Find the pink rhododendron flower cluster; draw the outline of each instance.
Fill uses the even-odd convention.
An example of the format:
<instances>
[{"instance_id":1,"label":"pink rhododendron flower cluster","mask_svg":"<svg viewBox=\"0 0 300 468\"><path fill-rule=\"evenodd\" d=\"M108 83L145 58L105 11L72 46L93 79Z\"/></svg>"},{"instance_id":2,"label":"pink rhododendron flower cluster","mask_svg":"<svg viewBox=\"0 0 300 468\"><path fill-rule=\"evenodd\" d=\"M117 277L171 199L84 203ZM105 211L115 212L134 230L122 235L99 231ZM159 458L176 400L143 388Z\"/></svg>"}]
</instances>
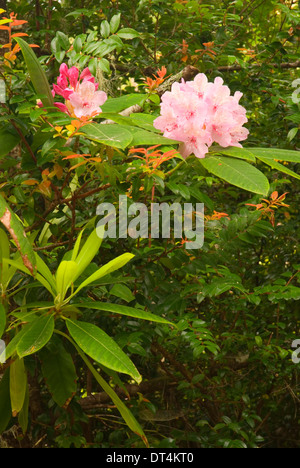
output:
<instances>
[{"instance_id":1,"label":"pink rhododendron flower cluster","mask_svg":"<svg viewBox=\"0 0 300 468\"><path fill-rule=\"evenodd\" d=\"M98 85L95 80L90 71L89 68L85 68L79 76L79 72L78 68L74 66L69 69L67 65L64 62L60 67L60 74L57 80L57 84L53 84L53 97L56 94L62 96L65 100L65 104L59 102L55 102L55 106L59 108L61 111L66 113L73 117L82 118L86 118L97 115L102 112L101 107L107 99L106 93L102 91L98 91Z\"/></svg>"},{"instance_id":2,"label":"pink rhododendron flower cluster","mask_svg":"<svg viewBox=\"0 0 300 468\"><path fill-rule=\"evenodd\" d=\"M238 91L231 97L230 90L223 82L222 78L218 77L212 82L208 82L207 76L201 73L196 76L193 81L182 82L173 84L171 90L162 94L161 115L154 120L154 127L162 131L164 136L182 142L178 149L184 158L192 154L199 158L204 158L210 146L215 142L223 147L234 146L242 147L239 142L246 139L250 132L242 125L247 122L246 111L239 103L242 93Z\"/></svg>"}]
</instances>

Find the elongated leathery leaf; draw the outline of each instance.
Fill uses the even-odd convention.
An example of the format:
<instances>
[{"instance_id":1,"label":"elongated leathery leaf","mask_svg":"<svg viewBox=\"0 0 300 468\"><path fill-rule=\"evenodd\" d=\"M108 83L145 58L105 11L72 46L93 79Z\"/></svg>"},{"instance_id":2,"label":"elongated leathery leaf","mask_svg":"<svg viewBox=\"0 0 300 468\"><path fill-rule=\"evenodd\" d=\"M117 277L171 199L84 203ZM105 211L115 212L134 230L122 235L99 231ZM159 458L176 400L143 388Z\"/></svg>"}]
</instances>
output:
<instances>
[{"instance_id":1,"label":"elongated leathery leaf","mask_svg":"<svg viewBox=\"0 0 300 468\"><path fill-rule=\"evenodd\" d=\"M92 261L99 249L101 245L103 239L104 233L104 226L100 226L100 227L94 230L88 237L84 244L80 250L79 249L81 238L81 233L79 236L75 244L74 249L72 253L72 260L77 264L77 268L74 272L73 282L76 280Z\"/></svg>"},{"instance_id":2,"label":"elongated leathery leaf","mask_svg":"<svg viewBox=\"0 0 300 468\"><path fill-rule=\"evenodd\" d=\"M73 305L76 307L83 308L87 308L97 310L105 311L137 318L154 322L168 324L170 325L172 323L161 317L151 313L144 310L122 305L118 304L102 302L95 301L97 302L89 302L77 303Z\"/></svg>"},{"instance_id":3,"label":"elongated leathery leaf","mask_svg":"<svg viewBox=\"0 0 300 468\"><path fill-rule=\"evenodd\" d=\"M149 446L147 439L141 427L129 409L125 405L119 397L111 387L101 376L92 365L80 348L74 343L74 345L94 377L99 384L103 389L110 397L116 406L125 421L130 429L135 433L141 437L147 447Z\"/></svg>"},{"instance_id":4,"label":"elongated leathery leaf","mask_svg":"<svg viewBox=\"0 0 300 468\"><path fill-rule=\"evenodd\" d=\"M4 198L0 194L0 221L6 228L9 232L16 245L16 246L20 253L24 264L30 272L31 274L35 274L36 268L36 261L33 249L28 239L27 238L21 223L17 217L11 210L7 204Z\"/></svg>"},{"instance_id":5,"label":"elongated leathery leaf","mask_svg":"<svg viewBox=\"0 0 300 468\"><path fill-rule=\"evenodd\" d=\"M82 288L87 286L91 283L121 268L131 260L134 256L134 255L130 253L126 253L117 257L101 267L96 272L91 275L85 280L84 280L76 290L73 295L76 295Z\"/></svg>"},{"instance_id":6,"label":"elongated leathery leaf","mask_svg":"<svg viewBox=\"0 0 300 468\"><path fill-rule=\"evenodd\" d=\"M54 103L53 97L51 91L46 75L37 57L26 41L25 41L19 37L15 38L21 49L28 71L33 85L37 94L45 97L41 99L45 107L53 107Z\"/></svg>"},{"instance_id":7,"label":"elongated leathery leaf","mask_svg":"<svg viewBox=\"0 0 300 468\"><path fill-rule=\"evenodd\" d=\"M251 152L255 157L260 158L264 158L273 159L279 161L283 161L300 163L300 151L282 149L274 148L264 148L256 147L258 148L253 147L255 148L246 148L246 152Z\"/></svg>"},{"instance_id":8,"label":"elongated leathery leaf","mask_svg":"<svg viewBox=\"0 0 300 468\"><path fill-rule=\"evenodd\" d=\"M23 406L25 398L26 393L27 381L27 377L23 359L17 359L13 361L10 367L10 395L11 401L12 415L15 416L20 412Z\"/></svg>"},{"instance_id":9,"label":"elongated leathery leaf","mask_svg":"<svg viewBox=\"0 0 300 468\"><path fill-rule=\"evenodd\" d=\"M32 322L28 323L24 328L24 333L18 343L16 347L19 357L23 357L34 353L40 350L44 346L45 346L50 339L53 333L54 327L54 318L50 314L45 316L41 316Z\"/></svg>"},{"instance_id":10,"label":"elongated leathery leaf","mask_svg":"<svg viewBox=\"0 0 300 468\"><path fill-rule=\"evenodd\" d=\"M130 131L124 127L117 124L107 124L103 125L99 124L87 124L80 130L85 134L88 139L102 143L109 146L124 149L131 143L133 137Z\"/></svg>"},{"instance_id":11,"label":"elongated leathery leaf","mask_svg":"<svg viewBox=\"0 0 300 468\"><path fill-rule=\"evenodd\" d=\"M93 324L81 321L66 319L67 326L71 336L81 349L94 360L105 366L118 372L125 373L131 376L139 383L141 382L141 377L138 371L132 362L112 338L108 336L105 332Z\"/></svg>"},{"instance_id":12,"label":"elongated leathery leaf","mask_svg":"<svg viewBox=\"0 0 300 468\"><path fill-rule=\"evenodd\" d=\"M248 191L266 196L269 190L269 183L264 174L252 165L245 161L239 159L235 159L230 157L225 157L212 155L210 156L199 160L204 167L211 173L236 186Z\"/></svg>"},{"instance_id":13,"label":"elongated leathery leaf","mask_svg":"<svg viewBox=\"0 0 300 468\"><path fill-rule=\"evenodd\" d=\"M282 164L281 164L277 161L273 159L265 158L258 156L258 160L259 158L264 164L268 165L274 169L275 169L297 179L300 179L300 175L299 175Z\"/></svg>"}]
</instances>

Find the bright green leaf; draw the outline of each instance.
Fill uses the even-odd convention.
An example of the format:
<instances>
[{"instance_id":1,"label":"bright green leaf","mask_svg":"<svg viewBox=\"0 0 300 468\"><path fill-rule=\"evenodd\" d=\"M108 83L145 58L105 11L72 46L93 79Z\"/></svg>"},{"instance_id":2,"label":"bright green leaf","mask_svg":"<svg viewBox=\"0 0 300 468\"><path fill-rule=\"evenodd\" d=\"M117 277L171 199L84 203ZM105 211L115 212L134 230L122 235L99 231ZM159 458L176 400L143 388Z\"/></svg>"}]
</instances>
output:
<instances>
[{"instance_id":1,"label":"bright green leaf","mask_svg":"<svg viewBox=\"0 0 300 468\"><path fill-rule=\"evenodd\" d=\"M24 328L24 332L21 338L18 342L16 348L19 357L24 357L31 354L35 353L45 346L50 339L53 333L54 327L54 319L52 315L44 315L46 316L41 316L32 322L28 323Z\"/></svg>"},{"instance_id":2,"label":"bright green leaf","mask_svg":"<svg viewBox=\"0 0 300 468\"><path fill-rule=\"evenodd\" d=\"M120 13L113 16L110 21L110 32L113 34L118 30L120 23L121 14Z\"/></svg>"},{"instance_id":3,"label":"bright green leaf","mask_svg":"<svg viewBox=\"0 0 300 468\"><path fill-rule=\"evenodd\" d=\"M104 302L83 302L74 304L75 307L106 311L109 312L119 314L150 321L167 324L171 324L172 323L161 317L141 309L125 306L123 305Z\"/></svg>"},{"instance_id":4,"label":"bright green leaf","mask_svg":"<svg viewBox=\"0 0 300 468\"><path fill-rule=\"evenodd\" d=\"M31 80L37 94L45 96L41 99L45 107L50 107L54 105L54 102L51 90L45 73L41 66L39 61L37 57L26 41L19 37L14 39L18 42L21 49Z\"/></svg>"},{"instance_id":5,"label":"bright green leaf","mask_svg":"<svg viewBox=\"0 0 300 468\"><path fill-rule=\"evenodd\" d=\"M132 362L126 354L122 350L113 339L108 336L105 332L93 324L85 322L67 319L66 318L67 327L73 339L82 350L93 359L103 365L118 372L124 373L129 375L139 383L141 382L141 376Z\"/></svg>"},{"instance_id":6,"label":"bright green leaf","mask_svg":"<svg viewBox=\"0 0 300 468\"><path fill-rule=\"evenodd\" d=\"M131 260L134 256L134 255L129 253L125 253L117 257L106 264L100 268L94 273L91 275L85 280L84 280L76 290L73 295L75 295L83 288L87 286L91 283L121 268Z\"/></svg>"},{"instance_id":7,"label":"bright green leaf","mask_svg":"<svg viewBox=\"0 0 300 468\"><path fill-rule=\"evenodd\" d=\"M236 186L248 191L260 194L266 196L269 190L269 182L263 173L250 164L244 161L228 157L216 156L212 155L203 159L199 159L200 163L211 173Z\"/></svg>"},{"instance_id":8,"label":"bright green leaf","mask_svg":"<svg viewBox=\"0 0 300 468\"><path fill-rule=\"evenodd\" d=\"M24 360L18 358L13 361L10 367L10 395L11 403L12 415L15 416L20 412L23 406L25 398L27 383L27 376L24 364Z\"/></svg>"}]
</instances>

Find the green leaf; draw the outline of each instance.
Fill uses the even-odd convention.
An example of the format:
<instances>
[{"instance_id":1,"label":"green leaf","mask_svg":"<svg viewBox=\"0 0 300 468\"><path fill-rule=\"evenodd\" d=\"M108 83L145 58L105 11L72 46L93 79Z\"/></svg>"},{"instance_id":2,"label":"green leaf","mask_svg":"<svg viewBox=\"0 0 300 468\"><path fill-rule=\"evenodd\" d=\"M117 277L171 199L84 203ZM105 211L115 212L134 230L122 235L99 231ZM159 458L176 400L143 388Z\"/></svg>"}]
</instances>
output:
<instances>
[{"instance_id":1,"label":"green leaf","mask_svg":"<svg viewBox=\"0 0 300 468\"><path fill-rule=\"evenodd\" d=\"M144 129L137 129L136 127L126 126L122 126L125 130L125 128L132 132L131 146L150 145L148 146L159 145L169 145L181 143L179 141L167 138L157 133L148 131Z\"/></svg>"},{"instance_id":2,"label":"green leaf","mask_svg":"<svg viewBox=\"0 0 300 468\"><path fill-rule=\"evenodd\" d=\"M72 255L71 260L74 261L75 261L77 256L79 252L80 246L81 241L84 230L85 229L82 229L79 234L76 240L74 247L72 251Z\"/></svg>"},{"instance_id":3,"label":"green leaf","mask_svg":"<svg viewBox=\"0 0 300 468\"><path fill-rule=\"evenodd\" d=\"M76 307L81 308L85 308L104 311L128 316L141 319L155 322L160 323L168 324L172 324L172 323L161 317L141 309L126 306L118 304L109 303L103 302L84 302L82 303L73 304Z\"/></svg>"},{"instance_id":4,"label":"green leaf","mask_svg":"<svg viewBox=\"0 0 300 468\"><path fill-rule=\"evenodd\" d=\"M29 399L29 390L28 385L26 385L26 389L24 403L22 408L18 415L18 422L22 430L22 431L24 435L26 431L28 426L28 419Z\"/></svg>"},{"instance_id":5,"label":"green leaf","mask_svg":"<svg viewBox=\"0 0 300 468\"><path fill-rule=\"evenodd\" d=\"M82 248L79 250L80 243L82 234L80 234L75 244L74 249L72 253L72 259L77 265L77 271L74 277L73 281L75 281L87 267L92 261L99 250L102 243L104 231L104 226L93 230L85 242Z\"/></svg>"},{"instance_id":6,"label":"green leaf","mask_svg":"<svg viewBox=\"0 0 300 468\"><path fill-rule=\"evenodd\" d=\"M215 175L232 184L245 190L266 196L269 190L269 182L263 173L245 161L228 157L216 156L212 155L203 159L199 159L200 163L210 172Z\"/></svg>"},{"instance_id":7,"label":"green leaf","mask_svg":"<svg viewBox=\"0 0 300 468\"><path fill-rule=\"evenodd\" d=\"M4 432L8 425L12 416L11 410L10 391L10 379L9 375L11 370L8 368L5 372L0 380L0 435Z\"/></svg>"},{"instance_id":8,"label":"green leaf","mask_svg":"<svg viewBox=\"0 0 300 468\"><path fill-rule=\"evenodd\" d=\"M110 71L110 64L108 60L104 58L101 58L100 60L99 58L97 64L99 69L106 73L109 73Z\"/></svg>"},{"instance_id":9,"label":"green leaf","mask_svg":"<svg viewBox=\"0 0 300 468\"><path fill-rule=\"evenodd\" d=\"M0 159L8 155L10 151L14 149L18 144L20 141L20 137L18 134L12 133L10 132L8 127L6 126L0 130Z\"/></svg>"},{"instance_id":10,"label":"green leaf","mask_svg":"<svg viewBox=\"0 0 300 468\"><path fill-rule=\"evenodd\" d=\"M106 38L110 35L110 26L107 20L105 20L101 22L100 28L100 32L103 37Z\"/></svg>"},{"instance_id":11,"label":"green leaf","mask_svg":"<svg viewBox=\"0 0 300 468\"><path fill-rule=\"evenodd\" d=\"M138 32L131 28L123 28L119 30L117 34L118 36L124 39L133 39L137 37L139 37L140 34Z\"/></svg>"},{"instance_id":12,"label":"green leaf","mask_svg":"<svg viewBox=\"0 0 300 468\"><path fill-rule=\"evenodd\" d=\"M92 16L95 12L93 10L89 9L81 8L82 9L77 9L67 14L66 17L71 16L75 17L75 18L85 15L83 16L88 16L88 17Z\"/></svg>"},{"instance_id":13,"label":"green leaf","mask_svg":"<svg viewBox=\"0 0 300 468\"><path fill-rule=\"evenodd\" d=\"M255 157L251 152L251 148L249 151L247 148L231 147L225 148L221 147L217 146L219 147L211 147L209 153L215 153L220 154L247 160L255 162Z\"/></svg>"},{"instance_id":14,"label":"green leaf","mask_svg":"<svg viewBox=\"0 0 300 468\"><path fill-rule=\"evenodd\" d=\"M3 285L7 284L8 278L8 272L9 268L7 264L2 261L5 257L6 259L10 257L10 248L8 236L4 230L0 228L0 281Z\"/></svg>"},{"instance_id":15,"label":"green leaf","mask_svg":"<svg viewBox=\"0 0 300 468\"><path fill-rule=\"evenodd\" d=\"M0 302L0 340L6 328L6 312L4 307Z\"/></svg>"},{"instance_id":16,"label":"green leaf","mask_svg":"<svg viewBox=\"0 0 300 468\"><path fill-rule=\"evenodd\" d=\"M103 365L118 372L124 373L129 375L139 383L141 382L141 376L132 362L112 338L108 336L105 332L96 326L90 323L68 319L66 319L67 327L73 339L83 351L93 359Z\"/></svg>"},{"instance_id":17,"label":"green leaf","mask_svg":"<svg viewBox=\"0 0 300 468\"><path fill-rule=\"evenodd\" d=\"M21 410L23 406L25 398L26 393L27 381L27 376L24 364L24 360L18 358L13 361L10 367L10 394L12 414L14 418Z\"/></svg>"},{"instance_id":18,"label":"green leaf","mask_svg":"<svg viewBox=\"0 0 300 468\"><path fill-rule=\"evenodd\" d=\"M61 31L57 31L56 34L57 39L58 37L58 42L62 49L67 50L70 48L70 43L69 39L67 35Z\"/></svg>"},{"instance_id":19,"label":"green leaf","mask_svg":"<svg viewBox=\"0 0 300 468\"><path fill-rule=\"evenodd\" d=\"M279 171L289 175L297 179L300 179L300 175L291 170L287 167L272 159L271 159L260 157L257 158L262 161L262 162Z\"/></svg>"},{"instance_id":20,"label":"green leaf","mask_svg":"<svg viewBox=\"0 0 300 468\"><path fill-rule=\"evenodd\" d=\"M31 80L37 94L44 96L46 96L41 99L45 107L53 107L54 103L53 97L51 91L46 75L37 57L33 51L29 46L22 38L18 37L19 38L15 38L21 49Z\"/></svg>"},{"instance_id":21,"label":"green leaf","mask_svg":"<svg viewBox=\"0 0 300 468\"><path fill-rule=\"evenodd\" d=\"M46 264L42 259L36 252L35 254L36 263L37 267L37 270L45 279L54 291L56 291L56 283L51 272Z\"/></svg>"},{"instance_id":22,"label":"green leaf","mask_svg":"<svg viewBox=\"0 0 300 468\"><path fill-rule=\"evenodd\" d=\"M81 51L82 47L82 40L80 36L77 36L74 41L73 43L73 47L75 51L75 52L79 53Z\"/></svg>"},{"instance_id":23,"label":"green leaf","mask_svg":"<svg viewBox=\"0 0 300 468\"><path fill-rule=\"evenodd\" d=\"M109 98L101 107L102 111L106 113L116 113L120 112L125 109L134 105L138 105L142 106L148 96L147 94L141 94L134 93L126 95L116 98Z\"/></svg>"},{"instance_id":24,"label":"green leaf","mask_svg":"<svg viewBox=\"0 0 300 468\"><path fill-rule=\"evenodd\" d=\"M73 295L75 295L83 288L87 286L91 283L107 275L112 272L117 270L121 268L131 260L134 256L134 255L129 253L125 253L117 257L101 267L96 272L91 275L85 280L84 280L76 290Z\"/></svg>"},{"instance_id":25,"label":"green leaf","mask_svg":"<svg viewBox=\"0 0 300 468\"><path fill-rule=\"evenodd\" d=\"M52 315L48 315L44 316L41 316L33 321L24 326L24 332L21 338L17 344L16 349L19 357L24 357L31 354L35 353L45 346L50 339L53 333L54 327L54 319Z\"/></svg>"},{"instance_id":26,"label":"green leaf","mask_svg":"<svg viewBox=\"0 0 300 468\"><path fill-rule=\"evenodd\" d=\"M153 126L153 121L158 117L152 115L141 113L133 113L130 117L131 122L135 125L144 129L152 132L153 133L160 133L160 130L156 129Z\"/></svg>"},{"instance_id":27,"label":"green leaf","mask_svg":"<svg viewBox=\"0 0 300 468\"><path fill-rule=\"evenodd\" d=\"M141 427L131 412L122 401L116 393L111 387L101 376L92 365L90 362L77 346L75 345L79 353L94 377L99 384L111 399L116 406L121 415L128 426L132 431L141 437L147 447L149 446L147 439Z\"/></svg>"},{"instance_id":28,"label":"green leaf","mask_svg":"<svg viewBox=\"0 0 300 468\"><path fill-rule=\"evenodd\" d=\"M274 159L280 161L293 162L300 163L300 151L270 148L261 148L257 147L259 148L247 148L247 151L250 151L255 157L260 158Z\"/></svg>"},{"instance_id":29,"label":"green leaf","mask_svg":"<svg viewBox=\"0 0 300 468\"><path fill-rule=\"evenodd\" d=\"M54 401L61 407L65 405L67 401L71 398L76 391L77 387L77 379L76 370L71 355L67 352L60 339L54 336L53 337L46 347L43 348L39 354L42 362L42 372L50 392Z\"/></svg>"},{"instance_id":30,"label":"green leaf","mask_svg":"<svg viewBox=\"0 0 300 468\"><path fill-rule=\"evenodd\" d=\"M120 23L121 14L120 13L113 16L110 21L110 32L113 34L118 30Z\"/></svg>"},{"instance_id":31,"label":"green leaf","mask_svg":"<svg viewBox=\"0 0 300 468\"><path fill-rule=\"evenodd\" d=\"M0 194L0 221L6 228L9 232L17 248L21 255L24 264L31 274L35 274L36 268L36 264L34 252L32 247L24 231L23 227L21 223L17 217L12 211L7 204L4 198Z\"/></svg>"},{"instance_id":32,"label":"green leaf","mask_svg":"<svg viewBox=\"0 0 300 468\"><path fill-rule=\"evenodd\" d=\"M122 299L127 302L131 302L131 301L135 300L135 297L131 291L126 285L120 284L114 284L114 285L110 291L109 290L109 294L113 295Z\"/></svg>"},{"instance_id":33,"label":"green leaf","mask_svg":"<svg viewBox=\"0 0 300 468\"><path fill-rule=\"evenodd\" d=\"M57 294L62 302L64 299L68 289L74 281L78 272L78 264L74 261L62 261L59 266L57 270L56 277L56 288Z\"/></svg>"},{"instance_id":34,"label":"green leaf","mask_svg":"<svg viewBox=\"0 0 300 468\"><path fill-rule=\"evenodd\" d=\"M86 124L81 130L85 135L88 139L113 147L124 149L131 143L132 139L132 134L126 128L122 127L117 124Z\"/></svg>"}]
</instances>

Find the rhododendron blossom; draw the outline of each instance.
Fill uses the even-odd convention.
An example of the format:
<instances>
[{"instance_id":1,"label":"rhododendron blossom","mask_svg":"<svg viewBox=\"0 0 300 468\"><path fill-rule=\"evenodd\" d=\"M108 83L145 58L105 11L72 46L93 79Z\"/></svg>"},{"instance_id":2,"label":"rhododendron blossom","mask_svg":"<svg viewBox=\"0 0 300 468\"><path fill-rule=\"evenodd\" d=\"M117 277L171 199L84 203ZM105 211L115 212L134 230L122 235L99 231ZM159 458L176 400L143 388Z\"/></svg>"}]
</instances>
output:
<instances>
[{"instance_id":1,"label":"rhododendron blossom","mask_svg":"<svg viewBox=\"0 0 300 468\"><path fill-rule=\"evenodd\" d=\"M173 83L171 90L164 93L161 100L161 115L153 121L154 127L162 131L165 137L183 142L178 149L184 158L192 154L199 158L204 158L209 148L214 142L223 147L233 146L242 147L239 142L246 139L250 132L242 125L247 122L246 111L239 103L242 93L237 91L232 97L229 89L223 82L222 78L218 77L212 82L208 82L207 76L201 73L197 75L193 81Z\"/></svg>"},{"instance_id":2,"label":"rhododendron blossom","mask_svg":"<svg viewBox=\"0 0 300 468\"><path fill-rule=\"evenodd\" d=\"M98 91L98 83L95 83L95 79L90 72L89 68L85 68L79 76L79 69L74 66L69 69L64 62L60 67L60 74L57 80L57 84L53 84L53 96L58 95L62 96L65 100L65 103L56 102L54 103L57 108L73 117L82 118L88 118L100 114L102 111L100 107L107 99L107 94L103 91Z\"/></svg>"}]
</instances>

